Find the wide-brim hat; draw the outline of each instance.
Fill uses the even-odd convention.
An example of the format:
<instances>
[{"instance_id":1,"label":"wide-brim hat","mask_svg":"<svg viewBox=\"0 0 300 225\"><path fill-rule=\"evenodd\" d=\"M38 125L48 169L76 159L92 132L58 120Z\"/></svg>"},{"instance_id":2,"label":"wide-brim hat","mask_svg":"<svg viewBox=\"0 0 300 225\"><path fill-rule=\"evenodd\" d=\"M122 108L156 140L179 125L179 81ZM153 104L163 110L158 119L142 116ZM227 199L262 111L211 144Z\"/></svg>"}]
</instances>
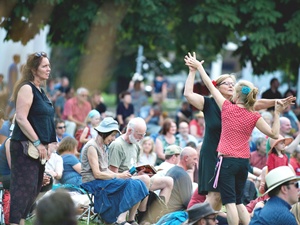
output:
<instances>
[{"instance_id":1,"label":"wide-brim hat","mask_svg":"<svg viewBox=\"0 0 300 225\"><path fill-rule=\"evenodd\" d=\"M194 224L202 218L203 218L210 215L216 214L219 212L214 210L213 209L209 203L205 202L203 203L199 203L195 204L187 210L188 216L189 217L187 225L191 225Z\"/></svg>"},{"instance_id":2,"label":"wide-brim hat","mask_svg":"<svg viewBox=\"0 0 300 225\"><path fill-rule=\"evenodd\" d=\"M111 117L105 117L96 128L93 128L97 131L101 133L108 133L114 131L116 131L120 133L118 122Z\"/></svg>"},{"instance_id":3,"label":"wide-brim hat","mask_svg":"<svg viewBox=\"0 0 300 225\"><path fill-rule=\"evenodd\" d=\"M278 139L272 139L270 138L270 151L278 144L278 142L284 141L286 146L288 146L293 140L293 138L285 138L281 135L280 134Z\"/></svg>"},{"instance_id":4,"label":"wide-brim hat","mask_svg":"<svg viewBox=\"0 0 300 225\"><path fill-rule=\"evenodd\" d=\"M295 172L288 166L281 166L272 170L266 175L265 180L266 178L266 183L268 188L264 195L268 193L274 189L282 184L292 180L300 180L300 176L296 176Z\"/></svg>"}]
</instances>

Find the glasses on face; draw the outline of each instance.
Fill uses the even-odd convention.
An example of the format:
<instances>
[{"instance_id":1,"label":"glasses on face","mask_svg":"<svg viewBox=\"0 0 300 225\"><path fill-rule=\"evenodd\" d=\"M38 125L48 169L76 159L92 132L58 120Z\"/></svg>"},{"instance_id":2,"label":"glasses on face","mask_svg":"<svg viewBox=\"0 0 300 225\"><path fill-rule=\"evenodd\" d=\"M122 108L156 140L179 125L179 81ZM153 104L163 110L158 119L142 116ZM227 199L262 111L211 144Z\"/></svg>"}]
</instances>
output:
<instances>
[{"instance_id":1,"label":"glasses on face","mask_svg":"<svg viewBox=\"0 0 300 225\"><path fill-rule=\"evenodd\" d=\"M142 134L137 132L137 131L134 130L134 132L139 136L137 137L143 138L146 134L147 133Z\"/></svg>"},{"instance_id":2,"label":"glasses on face","mask_svg":"<svg viewBox=\"0 0 300 225\"><path fill-rule=\"evenodd\" d=\"M35 53L35 56L38 58L42 57L46 57L47 56L45 52L39 52Z\"/></svg>"},{"instance_id":3,"label":"glasses on face","mask_svg":"<svg viewBox=\"0 0 300 225\"><path fill-rule=\"evenodd\" d=\"M299 189L299 182L297 181L295 182L287 183L286 186L290 185L294 185L295 187L295 188Z\"/></svg>"},{"instance_id":4,"label":"glasses on face","mask_svg":"<svg viewBox=\"0 0 300 225\"><path fill-rule=\"evenodd\" d=\"M80 94L80 96L84 97L88 97L88 94Z\"/></svg>"},{"instance_id":5,"label":"glasses on face","mask_svg":"<svg viewBox=\"0 0 300 225\"><path fill-rule=\"evenodd\" d=\"M223 82L219 84L219 86L224 85L229 86L233 86L236 84L233 82Z\"/></svg>"},{"instance_id":6,"label":"glasses on face","mask_svg":"<svg viewBox=\"0 0 300 225\"><path fill-rule=\"evenodd\" d=\"M215 216L213 217L204 217L205 220L211 220L216 221L217 219L217 217Z\"/></svg>"},{"instance_id":7,"label":"glasses on face","mask_svg":"<svg viewBox=\"0 0 300 225\"><path fill-rule=\"evenodd\" d=\"M67 127L65 126L58 126L57 129L65 129Z\"/></svg>"}]
</instances>

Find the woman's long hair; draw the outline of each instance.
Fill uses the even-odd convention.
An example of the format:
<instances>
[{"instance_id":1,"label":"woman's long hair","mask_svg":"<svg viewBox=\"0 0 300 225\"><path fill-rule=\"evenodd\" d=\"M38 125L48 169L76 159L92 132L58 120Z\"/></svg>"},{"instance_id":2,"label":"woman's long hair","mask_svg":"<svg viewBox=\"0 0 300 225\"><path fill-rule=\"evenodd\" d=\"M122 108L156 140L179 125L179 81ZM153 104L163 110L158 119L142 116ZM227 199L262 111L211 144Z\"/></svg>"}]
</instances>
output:
<instances>
[{"instance_id":1,"label":"woman's long hair","mask_svg":"<svg viewBox=\"0 0 300 225\"><path fill-rule=\"evenodd\" d=\"M43 58L46 57L47 59L47 57L46 53L34 53L29 55L26 63L22 68L21 70L22 76L16 83L14 86L13 92L11 97L11 101L17 102L16 101L18 93L18 92L23 85L29 81L33 81L34 79L34 77L32 71L37 70Z\"/></svg>"}]
</instances>

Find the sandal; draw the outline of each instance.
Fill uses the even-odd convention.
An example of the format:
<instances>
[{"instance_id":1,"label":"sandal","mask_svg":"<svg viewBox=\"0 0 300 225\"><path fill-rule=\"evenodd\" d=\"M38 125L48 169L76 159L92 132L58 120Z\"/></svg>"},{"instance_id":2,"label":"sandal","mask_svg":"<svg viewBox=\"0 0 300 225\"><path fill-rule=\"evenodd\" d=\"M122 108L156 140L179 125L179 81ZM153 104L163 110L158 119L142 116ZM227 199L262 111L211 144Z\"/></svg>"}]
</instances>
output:
<instances>
[{"instance_id":1,"label":"sandal","mask_svg":"<svg viewBox=\"0 0 300 225\"><path fill-rule=\"evenodd\" d=\"M132 225L139 225L136 221L132 220L133 221L126 221Z\"/></svg>"}]
</instances>

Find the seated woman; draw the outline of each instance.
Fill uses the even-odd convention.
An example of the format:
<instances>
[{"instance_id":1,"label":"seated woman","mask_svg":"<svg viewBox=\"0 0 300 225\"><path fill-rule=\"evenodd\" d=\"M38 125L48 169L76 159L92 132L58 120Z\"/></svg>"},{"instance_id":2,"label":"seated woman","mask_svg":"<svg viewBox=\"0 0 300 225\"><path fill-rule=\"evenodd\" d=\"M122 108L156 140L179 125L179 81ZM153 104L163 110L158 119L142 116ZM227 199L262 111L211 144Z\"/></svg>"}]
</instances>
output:
<instances>
[{"instance_id":1,"label":"seated woman","mask_svg":"<svg viewBox=\"0 0 300 225\"><path fill-rule=\"evenodd\" d=\"M82 183L81 172L81 164L79 160L76 156L77 152L77 145L78 143L76 139L72 137L66 137L62 139L62 140L59 144L58 148L57 149L58 154L62 157L63 161L63 172L62 176L60 180L60 183L65 184L72 184L78 186Z\"/></svg>"},{"instance_id":2,"label":"seated woman","mask_svg":"<svg viewBox=\"0 0 300 225\"><path fill-rule=\"evenodd\" d=\"M117 222L114 224L125 224L127 225L132 224L136 225L137 224L134 220L137 209L141 200L145 198L149 193L144 183L140 180L135 179L130 179L132 175L127 170L122 173L114 173L108 169L108 159L107 148L110 143L115 140L116 134L120 132L118 123L112 117L106 117L95 130L98 132L97 137L92 139L86 143L82 150L82 177L83 183L81 186L89 192L95 194L95 206L94 211L99 214L105 222L110 223ZM126 222L126 211L129 210L128 222Z\"/></svg>"}]
</instances>

